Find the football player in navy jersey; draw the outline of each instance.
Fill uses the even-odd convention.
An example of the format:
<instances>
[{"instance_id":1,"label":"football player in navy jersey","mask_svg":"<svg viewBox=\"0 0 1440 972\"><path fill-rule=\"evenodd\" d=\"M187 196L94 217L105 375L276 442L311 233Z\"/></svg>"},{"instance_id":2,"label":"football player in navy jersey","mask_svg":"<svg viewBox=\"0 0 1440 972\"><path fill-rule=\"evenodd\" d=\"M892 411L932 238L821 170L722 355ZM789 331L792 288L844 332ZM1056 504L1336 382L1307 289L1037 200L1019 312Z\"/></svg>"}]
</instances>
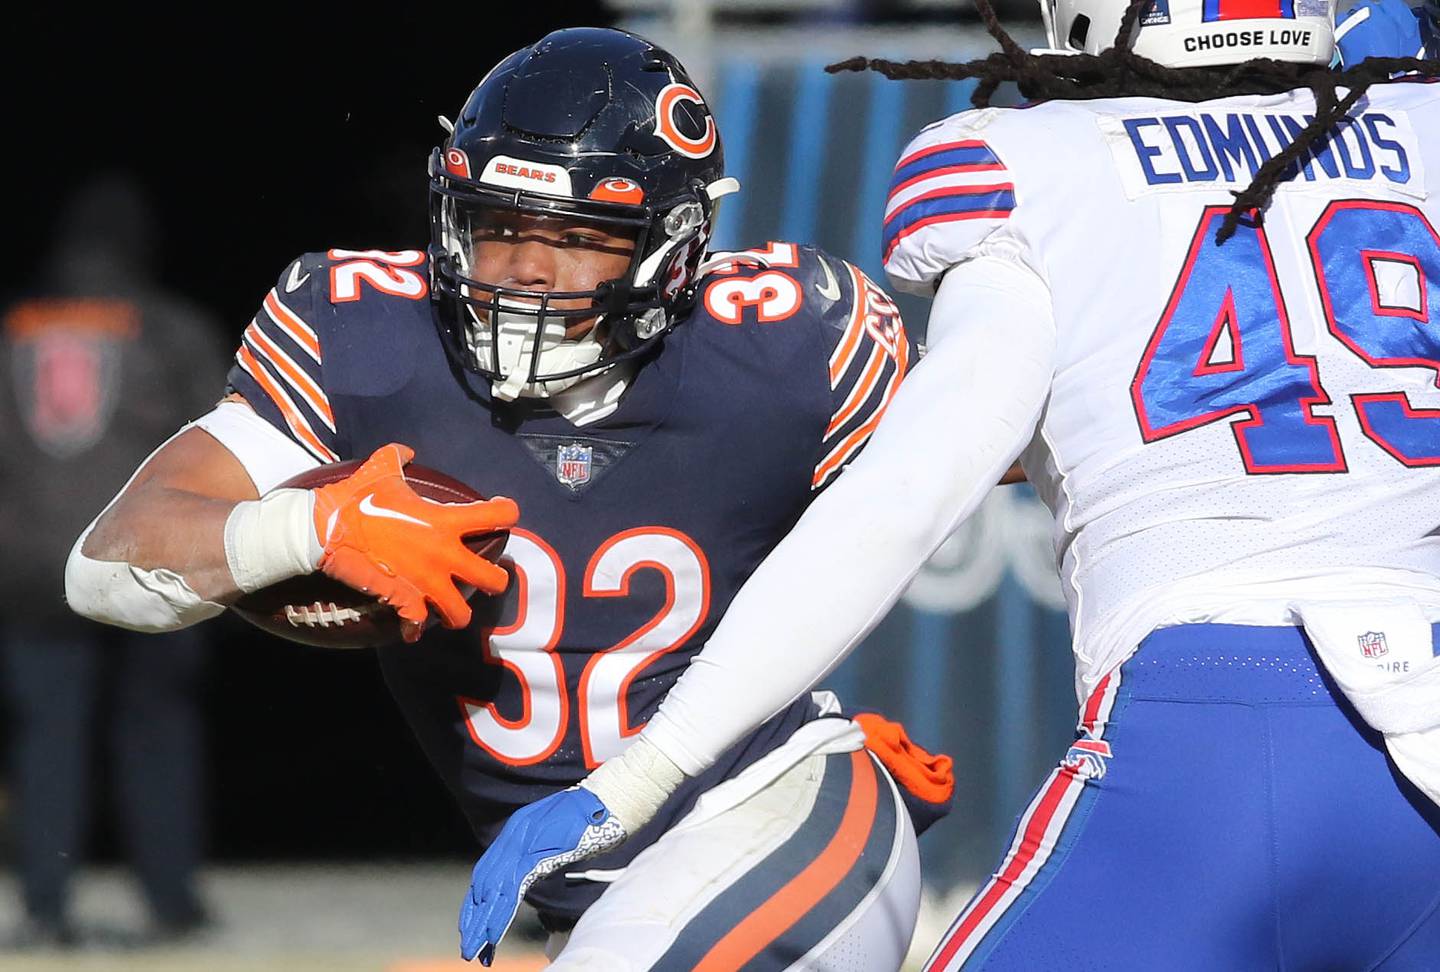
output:
<instances>
[{"instance_id":1,"label":"football player in navy jersey","mask_svg":"<svg viewBox=\"0 0 1440 972\"><path fill-rule=\"evenodd\" d=\"M405 619L407 642L377 652L388 684L428 755L487 846L461 910L462 954L489 962L522 897L539 909L556 968L900 967L914 926L920 889L915 834L949 802L949 759L926 755L878 717L844 718L829 694L805 695L777 709L704 772L690 776L653 746L630 743L689 664L750 572L864 444L904 376L913 353L893 302L855 267L810 247L783 242L736 254L706 252L717 200L739 187L724 175L720 138L706 103L672 55L623 31L574 29L556 32L498 64L472 94L430 162L432 239L428 251L334 250L304 255L285 268L243 337L224 402L163 445L76 544L67 567L67 596L80 613L135 629L172 629L213 616L238 595L317 570L384 599ZM409 489L403 470L412 457L494 498L461 506L432 503ZM318 489L275 488L309 467L345 459L367 459L354 475ZM469 551L461 538L502 527L512 531L499 566ZM788 645L776 644L756 682L787 666ZM456 578L492 596L467 604ZM444 624L418 641L432 613Z\"/></svg>"}]
</instances>

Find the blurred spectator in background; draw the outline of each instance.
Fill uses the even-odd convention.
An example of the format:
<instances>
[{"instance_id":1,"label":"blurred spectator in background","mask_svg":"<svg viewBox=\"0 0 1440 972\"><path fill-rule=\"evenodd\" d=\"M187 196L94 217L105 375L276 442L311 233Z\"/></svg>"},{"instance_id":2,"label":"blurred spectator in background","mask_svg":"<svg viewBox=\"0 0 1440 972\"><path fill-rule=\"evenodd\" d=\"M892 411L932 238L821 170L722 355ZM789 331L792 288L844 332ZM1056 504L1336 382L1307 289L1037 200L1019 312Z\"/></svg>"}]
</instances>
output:
<instances>
[{"instance_id":1,"label":"blurred spectator in background","mask_svg":"<svg viewBox=\"0 0 1440 972\"><path fill-rule=\"evenodd\" d=\"M124 847L133 862L153 920L149 936L166 941L194 932L209 921L194 884L202 845L201 767L202 744L198 694L204 647L194 629L163 635L136 634L102 626L76 616L63 603L63 567L71 542L146 456L179 425L210 408L224 375L224 354L214 326L197 308L159 289L153 277L154 225L139 188L120 176L105 176L79 189L60 215L54 247L31 296L6 309L0 343L0 479L0 678L9 717L9 778L14 794L17 861L27 916L7 941L11 947L63 946L78 943L67 900L70 878L85 849L96 779L109 779Z\"/></svg>"}]
</instances>

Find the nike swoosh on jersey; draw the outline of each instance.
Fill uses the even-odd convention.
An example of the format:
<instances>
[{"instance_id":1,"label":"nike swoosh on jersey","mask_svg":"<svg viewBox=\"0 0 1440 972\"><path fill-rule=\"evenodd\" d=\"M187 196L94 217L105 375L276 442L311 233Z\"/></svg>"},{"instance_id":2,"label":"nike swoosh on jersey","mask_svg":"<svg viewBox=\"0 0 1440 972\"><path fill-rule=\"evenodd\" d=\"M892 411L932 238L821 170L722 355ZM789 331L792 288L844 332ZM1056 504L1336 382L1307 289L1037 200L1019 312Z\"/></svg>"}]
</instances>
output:
<instances>
[{"instance_id":1,"label":"nike swoosh on jersey","mask_svg":"<svg viewBox=\"0 0 1440 972\"><path fill-rule=\"evenodd\" d=\"M430 525L422 520L396 510L376 505L373 501L375 493L365 495L358 505L360 512L367 515L385 518L390 518L425 526Z\"/></svg>"},{"instance_id":2,"label":"nike swoosh on jersey","mask_svg":"<svg viewBox=\"0 0 1440 972\"><path fill-rule=\"evenodd\" d=\"M832 302L840 301L841 293L838 280L825 259L821 256L818 260L827 281L823 286L819 281L815 285L818 292Z\"/></svg>"},{"instance_id":3,"label":"nike swoosh on jersey","mask_svg":"<svg viewBox=\"0 0 1440 972\"><path fill-rule=\"evenodd\" d=\"M292 293L304 284L309 278L311 274L307 271L303 276L298 275L301 265L300 261L296 261L291 268L285 286L286 293Z\"/></svg>"}]
</instances>

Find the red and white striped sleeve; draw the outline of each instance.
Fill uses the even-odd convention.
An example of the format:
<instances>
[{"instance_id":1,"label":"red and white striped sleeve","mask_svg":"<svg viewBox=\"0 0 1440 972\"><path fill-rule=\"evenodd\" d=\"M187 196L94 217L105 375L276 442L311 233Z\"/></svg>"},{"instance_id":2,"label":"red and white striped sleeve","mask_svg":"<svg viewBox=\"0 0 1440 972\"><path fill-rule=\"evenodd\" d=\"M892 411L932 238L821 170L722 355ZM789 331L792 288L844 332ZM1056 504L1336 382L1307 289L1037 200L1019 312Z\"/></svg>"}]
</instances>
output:
<instances>
[{"instance_id":1,"label":"red and white striped sleeve","mask_svg":"<svg viewBox=\"0 0 1440 972\"><path fill-rule=\"evenodd\" d=\"M818 490L829 484L866 443L908 371L915 354L896 305L886 293L857 268L845 262L817 253L840 285L842 299L823 316L824 331L831 346L827 364L831 404L829 418L822 437L822 445L812 479L812 489Z\"/></svg>"},{"instance_id":2,"label":"red and white striped sleeve","mask_svg":"<svg viewBox=\"0 0 1440 972\"><path fill-rule=\"evenodd\" d=\"M886 274L897 289L930 297L942 275L978 243L1009 220L1018 203L1013 175L992 139L981 138L983 112L965 112L923 129L902 153L896 165L889 190L882 229L882 252Z\"/></svg>"},{"instance_id":3,"label":"red and white striped sleeve","mask_svg":"<svg viewBox=\"0 0 1440 972\"><path fill-rule=\"evenodd\" d=\"M336 417L324 388L323 349L313 321L314 294L324 283L323 256L301 257L290 265L264 299L260 308L245 330L228 378L231 390L242 395L257 413L281 430L320 462L338 461Z\"/></svg>"}]
</instances>

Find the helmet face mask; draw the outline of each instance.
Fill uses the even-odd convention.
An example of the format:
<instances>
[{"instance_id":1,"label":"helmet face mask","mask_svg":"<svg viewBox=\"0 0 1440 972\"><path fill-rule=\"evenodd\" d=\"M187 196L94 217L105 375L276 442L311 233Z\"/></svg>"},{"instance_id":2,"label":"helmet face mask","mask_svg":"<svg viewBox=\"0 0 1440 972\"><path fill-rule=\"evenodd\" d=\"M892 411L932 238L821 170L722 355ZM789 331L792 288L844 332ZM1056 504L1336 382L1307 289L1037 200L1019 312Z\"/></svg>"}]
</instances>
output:
<instances>
[{"instance_id":1,"label":"helmet face mask","mask_svg":"<svg viewBox=\"0 0 1440 972\"><path fill-rule=\"evenodd\" d=\"M1249 0L1152 0L1141 10L1132 45L1133 53L1173 68L1231 65L1258 58L1328 66L1334 51L1334 0L1273 0L1273 10L1257 15L1257 7L1272 6ZM1114 45L1128 0L1039 0L1050 46L1054 51L1098 54Z\"/></svg>"},{"instance_id":2,"label":"helmet face mask","mask_svg":"<svg viewBox=\"0 0 1440 972\"><path fill-rule=\"evenodd\" d=\"M440 246L449 272L437 275L437 287L448 305L467 366L495 382L500 397L543 397L603 368L599 363L612 324L606 318L634 311L638 303L659 307L658 301L641 298L624 288L635 278L649 224L642 216L624 213L608 217L580 216L515 199L517 194L480 189L463 195L437 191L437 220L442 229ZM534 245L547 250L545 290L506 277L514 248ZM616 301L623 289L631 299ZM575 279L588 285L577 289Z\"/></svg>"},{"instance_id":3,"label":"helmet face mask","mask_svg":"<svg viewBox=\"0 0 1440 972\"><path fill-rule=\"evenodd\" d=\"M687 310L713 221L714 201L734 184L723 177L723 157L713 119L676 60L642 39L620 31L579 28L556 32L501 62L471 95L446 145L434 150L430 164L432 294L463 366L489 379L496 398L545 397L649 349ZM584 283L570 290L564 275L527 285L476 264L477 242L522 242L526 235L555 249L556 261L583 260L617 275L603 280L574 263L568 279ZM591 243L566 244L570 233L583 233Z\"/></svg>"}]
</instances>

